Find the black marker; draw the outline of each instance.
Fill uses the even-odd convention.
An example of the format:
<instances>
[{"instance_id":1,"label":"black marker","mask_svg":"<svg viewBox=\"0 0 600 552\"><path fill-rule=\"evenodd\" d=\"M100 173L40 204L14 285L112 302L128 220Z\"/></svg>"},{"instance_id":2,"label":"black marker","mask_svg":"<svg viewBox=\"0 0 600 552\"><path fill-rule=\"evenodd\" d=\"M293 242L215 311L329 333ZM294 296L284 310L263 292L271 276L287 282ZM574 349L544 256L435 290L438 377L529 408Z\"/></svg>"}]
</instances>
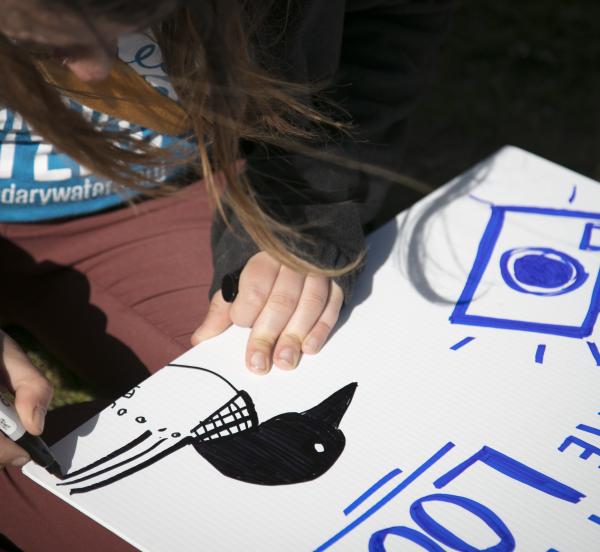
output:
<instances>
[{"instance_id":1,"label":"black marker","mask_svg":"<svg viewBox=\"0 0 600 552\"><path fill-rule=\"evenodd\" d=\"M62 471L58 463L47 446L40 437L29 434L22 425L19 419L18 415L11 402L1 391L0 394L0 431L21 447L28 452L32 460L44 468L51 474L63 480Z\"/></svg>"},{"instance_id":2,"label":"black marker","mask_svg":"<svg viewBox=\"0 0 600 552\"><path fill-rule=\"evenodd\" d=\"M224 276L221 283L221 292L223 297L226 302L231 303L234 301L237 296L240 277L242 270L243 269L239 269Z\"/></svg>"}]
</instances>

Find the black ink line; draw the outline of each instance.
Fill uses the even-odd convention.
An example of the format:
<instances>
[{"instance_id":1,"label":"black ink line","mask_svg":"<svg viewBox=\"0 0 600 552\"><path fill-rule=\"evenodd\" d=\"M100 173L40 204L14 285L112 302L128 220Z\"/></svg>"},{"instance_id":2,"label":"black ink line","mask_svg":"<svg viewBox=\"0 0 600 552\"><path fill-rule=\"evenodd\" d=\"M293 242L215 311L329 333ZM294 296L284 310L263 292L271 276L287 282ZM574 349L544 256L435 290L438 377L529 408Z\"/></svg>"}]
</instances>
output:
<instances>
[{"instance_id":1,"label":"black ink line","mask_svg":"<svg viewBox=\"0 0 600 552\"><path fill-rule=\"evenodd\" d=\"M249 427L242 428L240 425L240 421L245 424L247 420L236 420L236 421L227 423L217 427L202 434L196 433L198 442L201 442L213 439L213 436L217 435L222 438L233 436L240 432L247 431L251 429L255 428L255 425L249 425ZM228 431L228 435L219 435L223 431ZM239 430L236 432L229 431L233 428L237 428ZM249 418L247 421L250 422Z\"/></svg>"},{"instance_id":2,"label":"black ink line","mask_svg":"<svg viewBox=\"0 0 600 552\"><path fill-rule=\"evenodd\" d=\"M232 436L200 441L195 439L192 444L199 454L224 476L248 483L263 485L283 485L300 483L312 480L322 475L333 466L345 448L345 437L339 425L351 401L357 385L352 383L337 391L317 405L303 412L287 412L274 417L246 431L239 432Z\"/></svg>"},{"instance_id":3,"label":"black ink line","mask_svg":"<svg viewBox=\"0 0 600 552\"><path fill-rule=\"evenodd\" d=\"M153 432L147 430L136 438L125 445L92 463L80 469L66 475L63 479L67 479L79 475L115 458L121 454L133 448L151 436Z\"/></svg>"},{"instance_id":4,"label":"black ink line","mask_svg":"<svg viewBox=\"0 0 600 552\"><path fill-rule=\"evenodd\" d=\"M195 366L190 365L176 364L167 364L166 367L178 367L191 369L203 371L211 374L217 377L222 380L226 383L237 393L239 392L237 388L223 376L213 371L203 368Z\"/></svg>"},{"instance_id":5,"label":"black ink line","mask_svg":"<svg viewBox=\"0 0 600 552\"><path fill-rule=\"evenodd\" d=\"M181 448L193 442L193 437L185 437L175 444L143 462L120 473L112 477L91 485L70 490L70 495L75 494L84 493L104 487L135 473L149 466L172 453Z\"/></svg>"},{"instance_id":6,"label":"black ink line","mask_svg":"<svg viewBox=\"0 0 600 552\"><path fill-rule=\"evenodd\" d=\"M247 429L258 425L258 416L256 412L254 404L250 396L246 391L242 390L237 393L230 401L216 410L203 420L197 425L190 430L201 438L206 435L198 433L200 429L204 429L207 424L214 424L216 427L216 421L222 421L226 418L233 417L235 422L225 424L228 428L240 425L240 430ZM241 428L241 423L248 423L249 427ZM238 398L243 402L243 406L237 405ZM217 434L220 430L223 425L218 427ZM222 413L226 408L228 408L227 413ZM232 411L232 405L237 407ZM206 433L214 433L207 430ZM246 415L242 412L246 410Z\"/></svg>"},{"instance_id":7,"label":"black ink line","mask_svg":"<svg viewBox=\"0 0 600 552\"><path fill-rule=\"evenodd\" d=\"M236 392L236 396L196 427L197 436L188 436L148 458L140 458L146 451L132 458L76 481L66 482L70 485L111 471L106 479L84 486L70 489L70 495L90 492L109 485L136 473L157 462L187 445L192 445L196 452L224 476L244 482L262 485L280 485L298 483L312 480L326 472L337 461L345 446L345 436L339 428L340 422L352 400L357 384L351 383L340 389L317 405L303 412L288 412L272 418L254 427L248 427L250 423L258 421L251 398L245 391ZM91 465L97 465L123 453L125 446ZM112 470L129 462L132 463L118 474ZM235 428L241 430L232 435L222 435ZM142 460L138 465L131 460ZM142 434L134 443L143 438ZM209 370L199 369L212 374Z\"/></svg>"},{"instance_id":8,"label":"black ink line","mask_svg":"<svg viewBox=\"0 0 600 552\"><path fill-rule=\"evenodd\" d=\"M168 439L164 438L158 441L148 448L134 456L124 460L116 464L80 478L72 480L66 482L58 483L57 486L74 484L91 479L95 477L113 470L137 459L146 454L167 440Z\"/></svg>"}]
</instances>

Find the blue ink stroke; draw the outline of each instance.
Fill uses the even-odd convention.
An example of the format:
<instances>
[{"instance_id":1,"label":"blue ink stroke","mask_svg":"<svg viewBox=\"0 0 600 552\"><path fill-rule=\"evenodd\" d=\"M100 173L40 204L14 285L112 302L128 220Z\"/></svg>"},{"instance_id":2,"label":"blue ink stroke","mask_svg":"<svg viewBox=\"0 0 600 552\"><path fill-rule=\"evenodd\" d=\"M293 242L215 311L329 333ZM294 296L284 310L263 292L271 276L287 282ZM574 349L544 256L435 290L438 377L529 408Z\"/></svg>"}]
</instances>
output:
<instances>
[{"instance_id":1,"label":"blue ink stroke","mask_svg":"<svg viewBox=\"0 0 600 552\"><path fill-rule=\"evenodd\" d=\"M577 429L596 435L600 436L600 429L589 426L585 424L580 424L576 426Z\"/></svg>"},{"instance_id":2,"label":"blue ink stroke","mask_svg":"<svg viewBox=\"0 0 600 552\"><path fill-rule=\"evenodd\" d=\"M426 535L414 529L403 526L396 526L387 528L377 531L371 535L368 546L369 552L386 552L386 548L384 542L388 535L395 535L418 545L427 552L445 552L443 548Z\"/></svg>"},{"instance_id":3,"label":"blue ink stroke","mask_svg":"<svg viewBox=\"0 0 600 552\"><path fill-rule=\"evenodd\" d=\"M597 366L600 366L600 352L598 349L597 345L593 342L587 342L588 348L589 346L590 351L594 358Z\"/></svg>"},{"instance_id":4,"label":"blue ink stroke","mask_svg":"<svg viewBox=\"0 0 600 552\"><path fill-rule=\"evenodd\" d=\"M467 312L472 302L493 254L505 221L506 213L521 213L559 217L600 220L600 213L520 206L492 206L490 218L479 244L474 262L461 294L449 319L451 323L482 327L487 327L549 334L575 338L582 338L591 335L600 310L600 269L598 272L590 298L588 308L580 325L567 325L552 323L533 322L490 315L472 315ZM525 273L524 279L532 278L527 269L541 261L528 258L520 270L521 274ZM574 283L581 286L583 274L577 272L577 265L573 264L574 276ZM561 277L561 271L551 279L555 282L560 281ZM562 253L563 262L567 260ZM596 224L600 229L600 221Z\"/></svg>"},{"instance_id":5,"label":"blue ink stroke","mask_svg":"<svg viewBox=\"0 0 600 552\"><path fill-rule=\"evenodd\" d=\"M593 514L589 516L588 519L593 522L600 525L600 516L598 516L594 514Z\"/></svg>"},{"instance_id":6,"label":"blue ink stroke","mask_svg":"<svg viewBox=\"0 0 600 552\"><path fill-rule=\"evenodd\" d=\"M452 350L457 350L461 348L476 338L470 336L463 339L449 348Z\"/></svg>"},{"instance_id":7,"label":"blue ink stroke","mask_svg":"<svg viewBox=\"0 0 600 552\"><path fill-rule=\"evenodd\" d=\"M576 196L577 190L577 186L575 185L573 185L572 191L570 196L568 200L569 203L573 203L574 200Z\"/></svg>"},{"instance_id":8,"label":"blue ink stroke","mask_svg":"<svg viewBox=\"0 0 600 552\"><path fill-rule=\"evenodd\" d=\"M537 346L537 348L535 356L535 362L538 364L543 364L544 356L546 348L546 344L541 344Z\"/></svg>"},{"instance_id":9,"label":"blue ink stroke","mask_svg":"<svg viewBox=\"0 0 600 552\"><path fill-rule=\"evenodd\" d=\"M443 488L476 462L480 461L488 466L509 477L550 495L572 503L578 503L585 495L574 489L504 454L485 445L481 450L436 480L433 484L438 489Z\"/></svg>"},{"instance_id":10,"label":"blue ink stroke","mask_svg":"<svg viewBox=\"0 0 600 552\"><path fill-rule=\"evenodd\" d=\"M374 514L434 464L438 461L455 446L452 442L448 442L432 456L420 466L373 506L368 510L317 548L316 547L315 552L321 552L327 549L337 542L350 532L361 524Z\"/></svg>"},{"instance_id":11,"label":"blue ink stroke","mask_svg":"<svg viewBox=\"0 0 600 552\"><path fill-rule=\"evenodd\" d=\"M362 494L346 508L342 511L346 516L353 511L368 498L380 488L403 471L397 468L387 474L379 480L366 491Z\"/></svg>"},{"instance_id":12,"label":"blue ink stroke","mask_svg":"<svg viewBox=\"0 0 600 552\"><path fill-rule=\"evenodd\" d=\"M516 543L513 535L505 524L492 510L473 500L465 497L446 494L432 494L416 500L410 507L410 514L413 521L431 537L455 550L474 552L478 549L470 545L433 519L425 510L423 506L423 502L444 502L456 505L476 516L488 526L500 540L495 546L485 549L489 552L493 551L500 552L511 552L515 550Z\"/></svg>"},{"instance_id":13,"label":"blue ink stroke","mask_svg":"<svg viewBox=\"0 0 600 552\"><path fill-rule=\"evenodd\" d=\"M502 255L500 261L501 274L505 282L510 288L523 293L528 293L541 296L550 296L561 295L572 291L584 284L588 276L580 262L563 252L549 248L517 248L506 251Z\"/></svg>"},{"instance_id":14,"label":"blue ink stroke","mask_svg":"<svg viewBox=\"0 0 600 552\"><path fill-rule=\"evenodd\" d=\"M595 230L596 234L600 233L600 224L594 223L589 223L585 225L584 230L580 244L578 249L585 251L600 251L600 245L592 245L592 237Z\"/></svg>"}]
</instances>

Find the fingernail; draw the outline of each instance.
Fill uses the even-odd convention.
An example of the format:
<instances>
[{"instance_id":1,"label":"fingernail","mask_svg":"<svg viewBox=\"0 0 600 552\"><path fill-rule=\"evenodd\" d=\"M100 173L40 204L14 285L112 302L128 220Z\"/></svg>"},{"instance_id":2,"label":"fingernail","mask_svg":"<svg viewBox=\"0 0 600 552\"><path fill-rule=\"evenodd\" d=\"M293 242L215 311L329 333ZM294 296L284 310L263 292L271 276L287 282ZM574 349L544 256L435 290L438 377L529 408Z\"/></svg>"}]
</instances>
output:
<instances>
[{"instance_id":1,"label":"fingernail","mask_svg":"<svg viewBox=\"0 0 600 552\"><path fill-rule=\"evenodd\" d=\"M34 425L38 428L38 432L41 434L43 432L44 428L46 412L47 412L45 408L39 405L34 408L33 419Z\"/></svg>"},{"instance_id":2,"label":"fingernail","mask_svg":"<svg viewBox=\"0 0 600 552\"><path fill-rule=\"evenodd\" d=\"M265 354L259 351L255 351L251 356L250 360L250 364L253 369L258 372L267 372L266 362L266 358Z\"/></svg>"},{"instance_id":3,"label":"fingernail","mask_svg":"<svg viewBox=\"0 0 600 552\"><path fill-rule=\"evenodd\" d=\"M304 347L306 353L315 353L319 351L321 345L320 341L316 338L315 337L311 337L306 340Z\"/></svg>"},{"instance_id":4,"label":"fingernail","mask_svg":"<svg viewBox=\"0 0 600 552\"><path fill-rule=\"evenodd\" d=\"M29 458L27 457L19 457L17 458L16 458L11 461L11 465L14 467L20 467L24 466L28 461L29 463Z\"/></svg>"},{"instance_id":5,"label":"fingernail","mask_svg":"<svg viewBox=\"0 0 600 552\"><path fill-rule=\"evenodd\" d=\"M295 368L295 359L293 350L290 348L285 348L281 350L278 356L278 360L285 366L283 367L291 368Z\"/></svg>"}]
</instances>

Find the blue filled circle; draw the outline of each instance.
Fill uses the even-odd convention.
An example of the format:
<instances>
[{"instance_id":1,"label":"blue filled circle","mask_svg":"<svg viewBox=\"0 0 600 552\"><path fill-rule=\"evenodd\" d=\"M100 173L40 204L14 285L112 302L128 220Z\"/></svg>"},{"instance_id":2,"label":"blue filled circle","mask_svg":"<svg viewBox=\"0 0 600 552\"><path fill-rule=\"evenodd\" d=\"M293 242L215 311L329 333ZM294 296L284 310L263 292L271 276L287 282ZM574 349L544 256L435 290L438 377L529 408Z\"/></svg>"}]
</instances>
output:
<instances>
[{"instance_id":1,"label":"blue filled circle","mask_svg":"<svg viewBox=\"0 0 600 552\"><path fill-rule=\"evenodd\" d=\"M549 248L516 248L507 251L501 256L500 265L502 277L508 286L519 292L544 296L552 296L565 294L578 288L587 280L588 276L580 262L563 252Z\"/></svg>"},{"instance_id":2,"label":"blue filled circle","mask_svg":"<svg viewBox=\"0 0 600 552\"><path fill-rule=\"evenodd\" d=\"M519 258L515 261L514 266L515 278L520 282L524 284L550 289L555 289L568 283L573 275L573 267L559 260L538 254L530 254Z\"/></svg>"}]
</instances>

